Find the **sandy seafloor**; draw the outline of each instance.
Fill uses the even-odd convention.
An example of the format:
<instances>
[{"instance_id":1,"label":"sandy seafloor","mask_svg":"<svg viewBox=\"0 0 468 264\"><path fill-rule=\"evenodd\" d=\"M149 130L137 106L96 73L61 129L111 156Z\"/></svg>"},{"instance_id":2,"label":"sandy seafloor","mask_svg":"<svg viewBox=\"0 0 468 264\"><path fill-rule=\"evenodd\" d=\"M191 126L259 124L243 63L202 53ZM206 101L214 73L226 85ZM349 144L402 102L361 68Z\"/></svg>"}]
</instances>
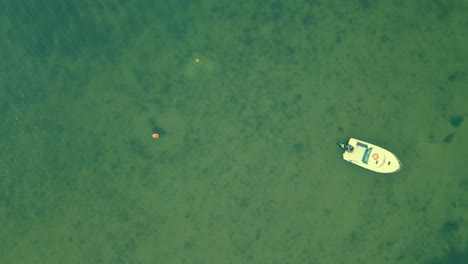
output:
<instances>
[{"instance_id":1,"label":"sandy seafloor","mask_svg":"<svg viewBox=\"0 0 468 264\"><path fill-rule=\"evenodd\" d=\"M468 103L468 1L391 1L345 0L315 1L222 1L196 0L176 1L0 0L0 264L58 263L199 264L211 263L312 264L425 264L468 263ZM396 174L380 175L343 161L337 142L355 137L389 149L401 159L404 168ZM159 139L152 139L151 133L160 133Z\"/></svg>"}]
</instances>

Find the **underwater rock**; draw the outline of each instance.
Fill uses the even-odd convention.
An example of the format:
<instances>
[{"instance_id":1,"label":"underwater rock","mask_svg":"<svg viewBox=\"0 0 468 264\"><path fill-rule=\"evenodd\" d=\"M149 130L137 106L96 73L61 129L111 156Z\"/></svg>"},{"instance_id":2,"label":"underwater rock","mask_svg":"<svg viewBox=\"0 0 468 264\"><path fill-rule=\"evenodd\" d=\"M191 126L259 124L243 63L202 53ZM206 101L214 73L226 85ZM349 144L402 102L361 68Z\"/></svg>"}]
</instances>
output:
<instances>
[{"instance_id":1,"label":"underwater rock","mask_svg":"<svg viewBox=\"0 0 468 264\"><path fill-rule=\"evenodd\" d=\"M463 123L464 119L462 116L454 116L449 120L452 126L454 127L458 127Z\"/></svg>"},{"instance_id":2,"label":"underwater rock","mask_svg":"<svg viewBox=\"0 0 468 264\"><path fill-rule=\"evenodd\" d=\"M459 224L457 222L453 221L448 221L444 223L441 228L440 231L442 234L452 234L458 230L459 228Z\"/></svg>"},{"instance_id":3,"label":"underwater rock","mask_svg":"<svg viewBox=\"0 0 468 264\"><path fill-rule=\"evenodd\" d=\"M458 77L456 73L452 73L454 74L450 74L447 79L449 82L453 82L457 80L457 76Z\"/></svg>"},{"instance_id":4,"label":"underwater rock","mask_svg":"<svg viewBox=\"0 0 468 264\"><path fill-rule=\"evenodd\" d=\"M448 135L443 139L444 143L448 144L451 143L455 134L456 133L451 133Z\"/></svg>"},{"instance_id":5,"label":"underwater rock","mask_svg":"<svg viewBox=\"0 0 468 264\"><path fill-rule=\"evenodd\" d=\"M295 152L299 154L303 152L304 147L302 143L297 143L293 145L293 147L295 151Z\"/></svg>"}]
</instances>

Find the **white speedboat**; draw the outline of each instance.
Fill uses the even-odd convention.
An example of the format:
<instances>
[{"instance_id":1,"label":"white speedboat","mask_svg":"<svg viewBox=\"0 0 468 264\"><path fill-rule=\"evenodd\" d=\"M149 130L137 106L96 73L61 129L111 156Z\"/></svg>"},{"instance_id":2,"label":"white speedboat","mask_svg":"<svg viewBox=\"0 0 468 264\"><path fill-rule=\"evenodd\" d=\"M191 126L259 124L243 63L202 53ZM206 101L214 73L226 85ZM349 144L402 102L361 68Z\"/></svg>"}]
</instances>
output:
<instances>
[{"instance_id":1,"label":"white speedboat","mask_svg":"<svg viewBox=\"0 0 468 264\"><path fill-rule=\"evenodd\" d=\"M402 166L401 162L394 154L387 150L378 146L368 143L358 139L350 138L348 144L339 143L340 147L344 149L343 158L345 160L367 169L377 172L382 173L392 173L401 170Z\"/></svg>"}]
</instances>

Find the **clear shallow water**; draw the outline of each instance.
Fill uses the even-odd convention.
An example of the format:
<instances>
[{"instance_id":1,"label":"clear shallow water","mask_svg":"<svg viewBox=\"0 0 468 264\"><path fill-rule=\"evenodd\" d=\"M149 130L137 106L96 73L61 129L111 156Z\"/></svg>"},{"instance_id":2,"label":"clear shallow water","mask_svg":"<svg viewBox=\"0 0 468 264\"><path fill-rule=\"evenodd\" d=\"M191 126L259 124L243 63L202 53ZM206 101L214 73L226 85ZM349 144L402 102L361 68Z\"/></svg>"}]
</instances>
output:
<instances>
[{"instance_id":1,"label":"clear shallow water","mask_svg":"<svg viewBox=\"0 0 468 264\"><path fill-rule=\"evenodd\" d=\"M21 4L7 2L1 10L0 73L1 146L0 165L0 259L2 263L207 263L461 263L467 258L466 221L468 175L463 163L467 153L466 60L468 6L462 2L443 4L437 1L412 4L335 1L326 3L298 1L287 4L278 2L242 3L197 1L165 3L142 1L100 4L68 1L28 2ZM397 154L404 166L402 172L384 177L344 162L336 142L354 136L384 147ZM158 140L151 139L153 131L162 134Z\"/></svg>"}]
</instances>

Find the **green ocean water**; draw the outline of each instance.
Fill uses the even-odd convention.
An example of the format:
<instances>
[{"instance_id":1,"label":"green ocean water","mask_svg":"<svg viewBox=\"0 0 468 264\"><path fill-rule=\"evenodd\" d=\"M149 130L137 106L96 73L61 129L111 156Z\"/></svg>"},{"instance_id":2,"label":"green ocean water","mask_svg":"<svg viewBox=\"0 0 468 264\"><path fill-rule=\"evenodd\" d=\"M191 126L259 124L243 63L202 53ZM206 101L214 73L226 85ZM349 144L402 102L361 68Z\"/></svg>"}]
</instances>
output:
<instances>
[{"instance_id":1,"label":"green ocean water","mask_svg":"<svg viewBox=\"0 0 468 264\"><path fill-rule=\"evenodd\" d=\"M57 263L199 264L206 263L325 264L384 263L425 264L468 263L468 120L468 44L468 0L369 1L365 0L218 1L202 0L151 1L147 0L113 1L66 0L20 1L0 0L0 264ZM343 161L337 142L355 137L389 149L401 159L404 169L390 176L373 173ZM161 138L153 139L151 133L159 133Z\"/></svg>"}]
</instances>

